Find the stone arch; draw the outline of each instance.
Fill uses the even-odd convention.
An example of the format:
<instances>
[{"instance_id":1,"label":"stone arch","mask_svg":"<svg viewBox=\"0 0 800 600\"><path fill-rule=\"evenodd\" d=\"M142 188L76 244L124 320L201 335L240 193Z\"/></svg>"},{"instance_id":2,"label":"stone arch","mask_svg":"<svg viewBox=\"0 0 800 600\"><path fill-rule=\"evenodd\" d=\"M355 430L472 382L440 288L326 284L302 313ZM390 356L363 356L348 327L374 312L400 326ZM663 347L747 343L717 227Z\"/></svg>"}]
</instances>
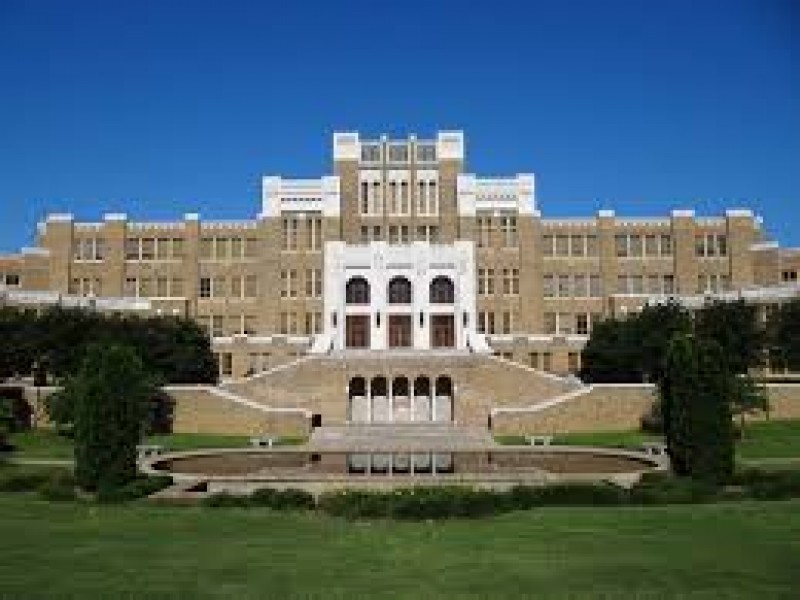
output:
<instances>
[{"instance_id":1,"label":"stone arch","mask_svg":"<svg viewBox=\"0 0 800 600\"><path fill-rule=\"evenodd\" d=\"M433 278L429 287L429 300L431 304L453 304L455 301L455 287L453 281L447 276L441 275Z\"/></svg>"},{"instance_id":2,"label":"stone arch","mask_svg":"<svg viewBox=\"0 0 800 600\"><path fill-rule=\"evenodd\" d=\"M403 276L396 276L391 279L388 285L387 294L389 304L412 304L412 285L409 279Z\"/></svg>"},{"instance_id":3,"label":"stone arch","mask_svg":"<svg viewBox=\"0 0 800 600\"><path fill-rule=\"evenodd\" d=\"M366 278L359 276L354 276L347 281L345 291L345 300L347 305L362 305L370 303L370 285Z\"/></svg>"}]
</instances>

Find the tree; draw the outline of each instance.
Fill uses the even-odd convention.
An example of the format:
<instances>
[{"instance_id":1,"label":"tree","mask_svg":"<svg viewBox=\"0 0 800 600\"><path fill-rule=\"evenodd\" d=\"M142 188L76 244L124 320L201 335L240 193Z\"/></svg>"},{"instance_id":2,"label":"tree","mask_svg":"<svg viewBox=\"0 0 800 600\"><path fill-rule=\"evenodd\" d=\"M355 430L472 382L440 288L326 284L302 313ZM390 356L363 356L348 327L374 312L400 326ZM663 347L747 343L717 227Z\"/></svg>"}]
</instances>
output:
<instances>
[{"instance_id":1,"label":"tree","mask_svg":"<svg viewBox=\"0 0 800 600\"><path fill-rule=\"evenodd\" d=\"M759 383L752 377L748 375L741 375L734 378L732 388L730 399L731 413L740 418L740 433L743 438L745 430L745 417L749 414L764 412L769 415L769 405L767 392L765 386Z\"/></svg>"},{"instance_id":2,"label":"tree","mask_svg":"<svg viewBox=\"0 0 800 600\"><path fill-rule=\"evenodd\" d=\"M581 377L588 382L629 382L656 381L661 377L666 349L670 340L675 333L691 331L691 318L688 312L675 302L662 305L647 306L639 313L630 315L624 319L608 319L600 322L593 327L592 334L583 351Z\"/></svg>"},{"instance_id":3,"label":"tree","mask_svg":"<svg viewBox=\"0 0 800 600\"><path fill-rule=\"evenodd\" d=\"M742 374L747 372L750 368L760 366L763 361L763 350L765 346L765 332L757 317L757 306L745 304L743 299L731 302L716 301L707 304L695 314L695 332L699 337L715 341L720 345L732 372Z\"/></svg>"},{"instance_id":4,"label":"tree","mask_svg":"<svg viewBox=\"0 0 800 600\"><path fill-rule=\"evenodd\" d=\"M94 490L100 487L122 485L136 476L136 446L141 438L149 401L157 391L153 378L149 375L137 353L130 348L118 345L93 345L88 348L80 368L76 375L68 379L64 391L65 396L74 408L75 472L78 483L83 489Z\"/></svg>"},{"instance_id":5,"label":"tree","mask_svg":"<svg viewBox=\"0 0 800 600\"><path fill-rule=\"evenodd\" d=\"M688 334L676 334L669 344L664 372L659 382L659 391L664 423L664 432L673 469L677 474L705 480L722 481L734 471L734 440L729 399L732 392L734 377L731 373L719 344Z\"/></svg>"},{"instance_id":6,"label":"tree","mask_svg":"<svg viewBox=\"0 0 800 600\"><path fill-rule=\"evenodd\" d=\"M775 366L788 369L795 372L800 371L800 299L794 299L777 307L771 312L767 323L769 356L771 363Z\"/></svg>"}]
</instances>

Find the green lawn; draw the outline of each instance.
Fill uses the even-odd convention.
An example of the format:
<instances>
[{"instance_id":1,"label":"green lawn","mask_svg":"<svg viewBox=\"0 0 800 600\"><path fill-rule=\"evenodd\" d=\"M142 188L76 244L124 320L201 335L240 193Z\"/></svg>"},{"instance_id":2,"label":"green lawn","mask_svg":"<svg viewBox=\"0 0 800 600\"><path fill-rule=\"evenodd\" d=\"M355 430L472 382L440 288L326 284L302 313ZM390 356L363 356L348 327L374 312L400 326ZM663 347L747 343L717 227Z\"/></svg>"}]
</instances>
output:
<instances>
[{"instance_id":1,"label":"green lawn","mask_svg":"<svg viewBox=\"0 0 800 600\"><path fill-rule=\"evenodd\" d=\"M13 455L22 458L53 459L71 459L73 455L73 446L71 440L63 436L58 435L52 430L41 429L12 434L9 439L17 448ZM203 448L244 447L249 446L249 437L243 436L199 434L170 434L149 436L144 443L161 445L170 450L187 450ZM280 443L298 443L304 440L293 438L281 439Z\"/></svg>"},{"instance_id":2,"label":"green lawn","mask_svg":"<svg viewBox=\"0 0 800 600\"><path fill-rule=\"evenodd\" d=\"M73 598L77 599L108 598L186 599L234 598L238 600L272 598L368 599L601 598L795 598L800 570L800 501L617 509L544 509L483 520L428 523L365 522L351 523L318 515L272 513L265 509L219 509L147 505L107 506L48 503L28 498L0 495L0 598Z\"/></svg>"},{"instance_id":3,"label":"green lawn","mask_svg":"<svg viewBox=\"0 0 800 600\"><path fill-rule=\"evenodd\" d=\"M737 442L737 455L744 460L800 458L800 420L778 420L770 421L747 423L744 438ZM613 447L623 446L636 447L647 441L660 441L660 437L636 431L623 431L621 432L595 432L558 435L554 437L554 443L561 444ZM501 443L522 444L527 443L524 436L498 436L497 440Z\"/></svg>"}]
</instances>

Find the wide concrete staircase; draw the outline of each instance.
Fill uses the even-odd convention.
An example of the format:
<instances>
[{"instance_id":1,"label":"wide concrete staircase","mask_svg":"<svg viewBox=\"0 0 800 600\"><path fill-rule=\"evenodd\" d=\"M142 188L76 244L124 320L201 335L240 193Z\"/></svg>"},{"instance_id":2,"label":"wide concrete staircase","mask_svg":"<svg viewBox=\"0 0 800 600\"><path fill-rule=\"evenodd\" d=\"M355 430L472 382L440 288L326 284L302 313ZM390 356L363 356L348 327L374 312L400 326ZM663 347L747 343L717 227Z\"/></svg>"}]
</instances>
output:
<instances>
[{"instance_id":1,"label":"wide concrete staircase","mask_svg":"<svg viewBox=\"0 0 800 600\"><path fill-rule=\"evenodd\" d=\"M357 374L368 378L378 375L389 377L406 376L411 380L420 375L429 377L432 382L440 375L450 375L455 385L455 419L460 424L486 427L486 418L493 409L509 407L531 407L580 393L585 388L579 381L542 372L493 356L456 352L403 353L399 352L346 353L309 355L244 380L223 384L221 390L269 408L296 408L327 415L328 423L346 423L348 381Z\"/></svg>"}]
</instances>

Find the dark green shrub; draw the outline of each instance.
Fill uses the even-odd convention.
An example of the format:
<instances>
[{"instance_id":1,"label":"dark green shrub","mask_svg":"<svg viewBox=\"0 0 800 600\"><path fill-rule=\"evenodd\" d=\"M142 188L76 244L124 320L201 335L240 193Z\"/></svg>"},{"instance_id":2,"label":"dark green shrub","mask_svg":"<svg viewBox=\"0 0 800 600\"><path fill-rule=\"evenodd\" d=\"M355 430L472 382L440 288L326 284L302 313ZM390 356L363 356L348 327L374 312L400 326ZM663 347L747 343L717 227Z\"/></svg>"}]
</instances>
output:
<instances>
[{"instance_id":1,"label":"dark green shrub","mask_svg":"<svg viewBox=\"0 0 800 600\"><path fill-rule=\"evenodd\" d=\"M41 498L51 501L73 501L77 499L75 477L71 472L63 471L51 475L43 484L38 487L38 493Z\"/></svg>"},{"instance_id":2,"label":"dark green shrub","mask_svg":"<svg viewBox=\"0 0 800 600\"><path fill-rule=\"evenodd\" d=\"M378 518L390 516L389 505L386 494L356 490L339 490L324 493L319 497L318 508L328 514L349 519L364 518Z\"/></svg>"},{"instance_id":3,"label":"dark green shrub","mask_svg":"<svg viewBox=\"0 0 800 600\"><path fill-rule=\"evenodd\" d=\"M760 500L776 500L800 497L800 470L770 471L749 470L734 476L732 480L745 488L750 497Z\"/></svg>"},{"instance_id":4,"label":"dark green shrub","mask_svg":"<svg viewBox=\"0 0 800 600\"><path fill-rule=\"evenodd\" d=\"M161 475L159 476L142 476L121 486L104 485L98 488L96 497L99 503L114 503L131 501L147 497L173 484L171 476Z\"/></svg>"},{"instance_id":5,"label":"dark green shrub","mask_svg":"<svg viewBox=\"0 0 800 600\"><path fill-rule=\"evenodd\" d=\"M0 492L30 492L35 491L47 482L57 471L50 469L35 469L16 466L13 465L0 471Z\"/></svg>"},{"instance_id":6,"label":"dark green shrub","mask_svg":"<svg viewBox=\"0 0 800 600\"><path fill-rule=\"evenodd\" d=\"M289 489L279 490L268 488L263 488L255 491L249 498L250 502L253 506L261 506L270 508L276 510L288 510L297 509L307 510L315 508L315 500L312 494L303 490L295 489Z\"/></svg>"},{"instance_id":7,"label":"dark green shrub","mask_svg":"<svg viewBox=\"0 0 800 600\"><path fill-rule=\"evenodd\" d=\"M201 504L207 507L246 507L250 506L250 500L248 496L235 495L224 492L218 492L207 496L202 499Z\"/></svg>"},{"instance_id":8,"label":"dark green shrub","mask_svg":"<svg viewBox=\"0 0 800 600\"><path fill-rule=\"evenodd\" d=\"M509 504L515 509L523 510L541 506L610 506L625 504L627 500L627 492L618 486L606 483L573 482L540 486L515 486L510 492Z\"/></svg>"},{"instance_id":9,"label":"dark green shrub","mask_svg":"<svg viewBox=\"0 0 800 600\"><path fill-rule=\"evenodd\" d=\"M722 494L720 488L711 482L683 477L677 477L659 473L651 473L644 477L635 485L631 489L629 493L630 501L635 504L653 505L698 503L709 502L720 498Z\"/></svg>"}]
</instances>

